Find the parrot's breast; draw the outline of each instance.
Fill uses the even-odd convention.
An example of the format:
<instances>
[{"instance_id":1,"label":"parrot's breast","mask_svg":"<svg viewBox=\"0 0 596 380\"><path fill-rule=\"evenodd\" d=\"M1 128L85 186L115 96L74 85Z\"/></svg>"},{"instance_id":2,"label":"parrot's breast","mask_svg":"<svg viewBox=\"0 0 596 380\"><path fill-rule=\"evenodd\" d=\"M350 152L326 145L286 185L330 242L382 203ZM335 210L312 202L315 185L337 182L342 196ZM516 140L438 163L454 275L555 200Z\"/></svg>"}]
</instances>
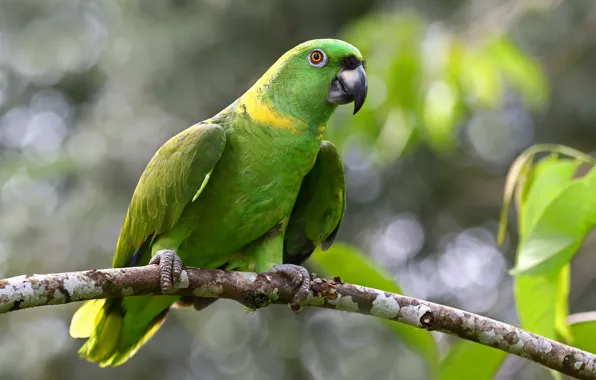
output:
<instances>
[{"instance_id":1,"label":"parrot's breast","mask_svg":"<svg viewBox=\"0 0 596 380\"><path fill-rule=\"evenodd\" d=\"M260 126L256 127L237 126L226 129L227 140L224 151L201 195L185 210L176 229L182 229L187 236L177 251L186 266L211 267L264 234L279 222L290 215L304 177L313 166L320 146L320 136L306 134L298 135L291 129L279 129Z\"/></svg>"}]
</instances>

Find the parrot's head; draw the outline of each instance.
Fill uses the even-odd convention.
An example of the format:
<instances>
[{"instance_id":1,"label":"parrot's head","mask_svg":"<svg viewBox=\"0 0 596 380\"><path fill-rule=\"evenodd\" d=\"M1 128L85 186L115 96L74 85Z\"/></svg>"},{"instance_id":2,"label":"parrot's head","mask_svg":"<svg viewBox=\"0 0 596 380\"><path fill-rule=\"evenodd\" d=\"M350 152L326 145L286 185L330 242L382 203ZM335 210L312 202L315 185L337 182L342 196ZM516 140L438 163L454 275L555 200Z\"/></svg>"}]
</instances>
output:
<instances>
[{"instance_id":1,"label":"parrot's head","mask_svg":"<svg viewBox=\"0 0 596 380\"><path fill-rule=\"evenodd\" d=\"M345 41L334 39L317 39L304 42L285 53L265 74L253 87L253 95L258 96L274 107L276 111L308 123L324 123L338 105L354 102L354 114L358 112L364 103L367 95L367 82L363 56L357 48Z\"/></svg>"}]
</instances>

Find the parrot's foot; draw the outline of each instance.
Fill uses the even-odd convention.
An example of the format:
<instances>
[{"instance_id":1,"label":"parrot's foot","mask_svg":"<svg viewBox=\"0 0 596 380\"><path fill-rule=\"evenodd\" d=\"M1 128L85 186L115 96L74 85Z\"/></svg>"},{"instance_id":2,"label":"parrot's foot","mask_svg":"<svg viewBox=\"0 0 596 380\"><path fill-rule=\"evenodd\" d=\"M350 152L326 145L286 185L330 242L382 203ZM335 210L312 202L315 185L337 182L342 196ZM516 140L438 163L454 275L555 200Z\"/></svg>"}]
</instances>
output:
<instances>
[{"instance_id":1,"label":"parrot's foot","mask_svg":"<svg viewBox=\"0 0 596 380\"><path fill-rule=\"evenodd\" d=\"M307 298L311 288L311 277L307 270L301 266L290 264L283 264L272 267L266 274L280 274L288 278L292 283L296 289L296 293L292 302L291 307L293 311L298 312L301 310L301 302Z\"/></svg>"},{"instance_id":2,"label":"parrot's foot","mask_svg":"<svg viewBox=\"0 0 596 380\"><path fill-rule=\"evenodd\" d=\"M148 264L152 264L159 265L160 271L160 287L163 294L167 294L170 290L175 282L179 279L182 269L182 261L175 251L171 250L160 250L152 257Z\"/></svg>"}]
</instances>

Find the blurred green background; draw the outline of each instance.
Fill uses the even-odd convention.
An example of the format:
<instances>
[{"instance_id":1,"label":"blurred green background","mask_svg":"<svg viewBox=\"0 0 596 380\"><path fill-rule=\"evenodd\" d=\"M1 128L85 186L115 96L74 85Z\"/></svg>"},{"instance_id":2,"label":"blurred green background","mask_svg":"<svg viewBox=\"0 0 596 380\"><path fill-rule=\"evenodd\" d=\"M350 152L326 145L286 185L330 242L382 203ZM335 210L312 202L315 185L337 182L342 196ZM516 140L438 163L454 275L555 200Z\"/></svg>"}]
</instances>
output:
<instances>
[{"instance_id":1,"label":"blurred green background","mask_svg":"<svg viewBox=\"0 0 596 380\"><path fill-rule=\"evenodd\" d=\"M327 137L342 150L347 178L347 211L331 258L358 249L383 268L404 293L518 324L508 268L512 268L517 238L514 224L503 247L495 244L505 176L513 159L530 145L540 142L562 143L590 153L596 149L596 3L592 0L518 0L288 1L172 0L166 1L0 0L0 277L108 267L124 215L140 173L157 148L175 133L218 112L246 90L282 53L307 38L340 37L356 45L366 55L370 97L361 112L352 118L351 107L341 107L329 123ZM103 370L78 358L79 342L68 337L69 319L78 305L52 306L0 315L0 379L239 379L254 380L434 379L432 366L412 341L392 333L394 329L370 317L310 309L297 317L282 305L248 313L238 304L222 300L200 314L186 309L174 311L154 338L125 366ZM595 237L591 236L572 262L570 313L596 309ZM508 357L494 379L542 379L549 375L542 367L516 357ZM442 358L458 340L434 333ZM457 353L473 363L486 356L461 350ZM443 379L483 378L454 372Z\"/></svg>"}]
</instances>

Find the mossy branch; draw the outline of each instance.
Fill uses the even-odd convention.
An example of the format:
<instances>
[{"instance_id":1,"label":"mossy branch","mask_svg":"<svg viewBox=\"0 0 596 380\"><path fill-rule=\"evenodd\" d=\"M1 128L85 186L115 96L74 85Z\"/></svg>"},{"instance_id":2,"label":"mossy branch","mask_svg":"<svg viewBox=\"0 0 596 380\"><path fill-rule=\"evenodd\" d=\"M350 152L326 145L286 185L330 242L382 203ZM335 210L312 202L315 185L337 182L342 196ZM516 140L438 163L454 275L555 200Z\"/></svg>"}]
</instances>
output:
<instances>
[{"instance_id":1,"label":"mossy branch","mask_svg":"<svg viewBox=\"0 0 596 380\"><path fill-rule=\"evenodd\" d=\"M596 379L596 355L566 345L489 318L446 306L362 286L343 283L339 279L331 280L316 278L312 280L312 291L302 305L334 309L374 316L407 324L419 328L444 332L507 352L533 361L578 379ZM120 268L40 275L26 275L0 280L0 314L33 307L112 297L143 295L160 295L158 266L153 265L139 267ZM257 309L272 304L289 304L294 296L294 290L288 280L280 275L265 275L256 273L190 268L184 268L180 279L174 286L170 294L231 299L237 301L250 308Z\"/></svg>"}]
</instances>

